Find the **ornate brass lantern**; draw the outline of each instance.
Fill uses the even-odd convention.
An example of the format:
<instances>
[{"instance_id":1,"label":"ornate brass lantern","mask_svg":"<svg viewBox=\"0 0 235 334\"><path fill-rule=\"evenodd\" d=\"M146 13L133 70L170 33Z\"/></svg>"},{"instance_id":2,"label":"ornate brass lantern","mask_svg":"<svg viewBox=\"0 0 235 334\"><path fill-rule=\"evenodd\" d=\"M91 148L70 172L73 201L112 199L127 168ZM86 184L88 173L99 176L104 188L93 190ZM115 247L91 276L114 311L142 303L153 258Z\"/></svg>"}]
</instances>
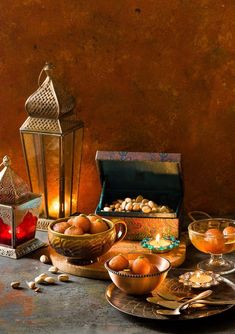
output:
<instances>
[{"instance_id":1,"label":"ornate brass lantern","mask_svg":"<svg viewBox=\"0 0 235 334\"><path fill-rule=\"evenodd\" d=\"M39 209L41 202L41 196L30 192L29 188L25 182L11 169L9 157L5 156L1 165L3 168L0 173L0 255L14 258L18 258L40 247L44 246L44 243L35 238L36 225L39 213Z\"/></svg>"},{"instance_id":2,"label":"ornate brass lantern","mask_svg":"<svg viewBox=\"0 0 235 334\"><path fill-rule=\"evenodd\" d=\"M52 76L52 65L46 63L39 76L39 83L43 70L46 74L46 79L32 95L26 100L25 107L29 116L20 129L22 144L31 188L34 192L43 193L43 201L38 228L43 229L47 228L48 222L53 219L69 216L77 212L77 204L79 180L83 133L83 122L71 119L70 115L75 105L74 99L63 90L61 88Z\"/></svg>"}]
</instances>

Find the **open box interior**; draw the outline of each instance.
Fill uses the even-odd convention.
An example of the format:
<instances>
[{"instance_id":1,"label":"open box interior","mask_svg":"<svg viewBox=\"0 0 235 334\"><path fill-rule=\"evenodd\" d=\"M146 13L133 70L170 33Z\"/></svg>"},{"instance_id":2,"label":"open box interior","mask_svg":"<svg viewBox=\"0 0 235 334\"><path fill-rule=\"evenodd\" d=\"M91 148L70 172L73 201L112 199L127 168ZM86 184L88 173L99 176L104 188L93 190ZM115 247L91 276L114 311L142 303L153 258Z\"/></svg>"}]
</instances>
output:
<instances>
[{"instance_id":1,"label":"open box interior","mask_svg":"<svg viewBox=\"0 0 235 334\"><path fill-rule=\"evenodd\" d=\"M102 190L99 203L95 213L105 216L122 217L124 215L127 217L150 217L173 218L178 217L182 203L183 197L183 188L179 162L170 162L166 161L162 162L156 161L133 161L103 160L98 162L98 167L100 172L100 176L102 184ZM102 211L106 204L111 205L113 201L120 199L124 200L126 197L135 198L139 195L141 195L145 198L153 201L159 205L165 205L174 211L173 212L167 213L152 213L146 214L142 212L124 212L116 212L112 211L108 212Z\"/></svg>"}]
</instances>

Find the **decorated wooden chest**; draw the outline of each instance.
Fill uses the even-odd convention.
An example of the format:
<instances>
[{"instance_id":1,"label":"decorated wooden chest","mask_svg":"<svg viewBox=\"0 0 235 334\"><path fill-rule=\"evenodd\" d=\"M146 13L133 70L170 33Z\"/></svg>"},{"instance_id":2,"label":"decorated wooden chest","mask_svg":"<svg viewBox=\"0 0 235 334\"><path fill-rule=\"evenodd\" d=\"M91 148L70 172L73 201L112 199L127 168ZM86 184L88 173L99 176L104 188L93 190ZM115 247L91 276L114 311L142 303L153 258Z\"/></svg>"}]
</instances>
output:
<instances>
[{"instance_id":1,"label":"decorated wooden chest","mask_svg":"<svg viewBox=\"0 0 235 334\"><path fill-rule=\"evenodd\" d=\"M159 233L162 235L170 235L178 237L180 229L180 222L182 214L183 192L183 184L181 168L181 155L177 153L161 153L106 151L97 151L96 156L96 161L102 187L102 190L96 213L104 217L112 219L124 220L128 228L126 239L133 240L141 240L145 237L152 237Z\"/></svg>"}]
</instances>

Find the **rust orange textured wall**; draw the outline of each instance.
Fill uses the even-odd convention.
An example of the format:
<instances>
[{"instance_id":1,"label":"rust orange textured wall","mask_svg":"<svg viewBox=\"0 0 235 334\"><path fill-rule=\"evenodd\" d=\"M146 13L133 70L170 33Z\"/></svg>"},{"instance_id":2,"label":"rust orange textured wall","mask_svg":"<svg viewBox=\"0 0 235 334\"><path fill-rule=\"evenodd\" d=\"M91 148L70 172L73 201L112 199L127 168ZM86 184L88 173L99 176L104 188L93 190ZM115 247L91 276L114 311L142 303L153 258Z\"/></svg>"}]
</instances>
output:
<instances>
[{"instance_id":1,"label":"rust orange textured wall","mask_svg":"<svg viewBox=\"0 0 235 334\"><path fill-rule=\"evenodd\" d=\"M186 209L202 209L216 215L235 214L235 20L235 1L205 0L196 1L178 0L104 0L100 1L84 0L0 0L0 73L1 83L0 96L1 114L0 137L0 155L9 154L18 167L20 175L26 176L18 129L26 118L24 107L25 100L36 88L36 81L39 73L46 60L54 63L64 83L68 85L77 100L77 114L85 123L85 132L79 197L80 201L79 210L87 212L94 211L100 192L100 187L94 160L96 150L113 150L182 152L183 158Z\"/></svg>"}]
</instances>

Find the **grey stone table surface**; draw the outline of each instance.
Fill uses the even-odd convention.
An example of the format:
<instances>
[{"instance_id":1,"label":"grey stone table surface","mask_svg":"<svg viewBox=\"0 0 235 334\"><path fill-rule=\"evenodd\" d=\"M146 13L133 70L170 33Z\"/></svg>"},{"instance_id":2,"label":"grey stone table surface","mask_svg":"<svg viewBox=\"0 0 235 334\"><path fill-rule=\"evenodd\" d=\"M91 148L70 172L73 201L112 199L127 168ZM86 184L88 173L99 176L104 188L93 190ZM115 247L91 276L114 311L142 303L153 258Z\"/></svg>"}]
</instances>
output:
<instances>
[{"instance_id":1,"label":"grey stone table surface","mask_svg":"<svg viewBox=\"0 0 235 334\"><path fill-rule=\"evenodd\" d=\"M49 286L42 286L42 293L36 293L26 287L25 281L30 281L39 274L48 270L48 265L41 263L39 260L40 255L44 253L45 249L41 249L23 258L16 260L0 257L0 334L31 333L43 333L47 334L54 333L65 333L70 334L77 333L81 334L86 333L123 333L121 334L163 333L235 333L235 307L221 314L208 318L183 321L163 321L143 319L129 316L117 310L108 304L105 298L105 290L111 281L104 281L71 276L71 282L67 283L58 282L58 284ZM201 254L190 245L187 249L187 255L185 263L181 266L185 268L191 268L206 255ZM15 291L11 288L10 283L16 280L21 281L23 288ZM42 240L47 241L47 232L37 232L37 237ZM235 282L235 275L231 274L226 276ZM234 254L230 254L229 257L235 259Z\"/></svg>"}]
</instances>

